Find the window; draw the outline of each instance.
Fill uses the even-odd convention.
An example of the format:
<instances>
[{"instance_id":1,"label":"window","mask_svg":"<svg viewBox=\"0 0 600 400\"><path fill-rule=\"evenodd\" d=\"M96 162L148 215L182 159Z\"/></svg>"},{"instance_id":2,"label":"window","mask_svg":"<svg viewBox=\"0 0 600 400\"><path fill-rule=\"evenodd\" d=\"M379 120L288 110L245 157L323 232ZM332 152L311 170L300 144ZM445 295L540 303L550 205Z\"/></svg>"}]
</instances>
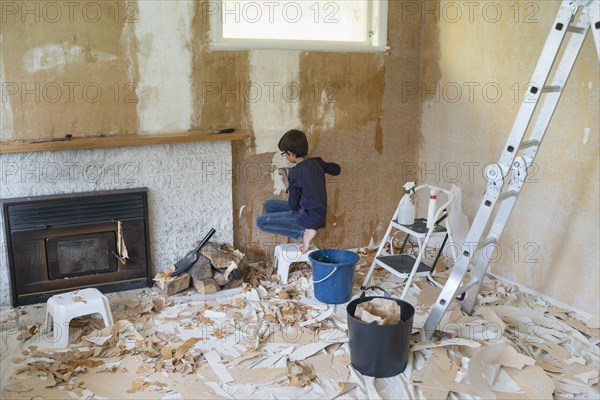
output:
<instances>
[{"instance_id":1,"label":"window","mask_svg":"<svg viewBox=\"0 0 600 400\"><path fill-rule=\"evenodd\" d=\"M219 0L205 3L203 13L211 17L212 44L215 49L286 49L340 51L387 51L387 0L298 0L294 1L280 0L267 1L237 0Z\"/></svg>"}]
</instances>

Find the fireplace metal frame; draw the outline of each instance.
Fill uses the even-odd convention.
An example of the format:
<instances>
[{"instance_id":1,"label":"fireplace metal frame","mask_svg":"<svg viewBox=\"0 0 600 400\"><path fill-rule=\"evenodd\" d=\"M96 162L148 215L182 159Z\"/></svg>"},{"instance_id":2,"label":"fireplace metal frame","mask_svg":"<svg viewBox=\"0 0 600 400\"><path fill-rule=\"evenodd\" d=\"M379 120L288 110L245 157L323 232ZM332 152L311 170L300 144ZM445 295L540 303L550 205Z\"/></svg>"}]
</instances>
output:
<instances>
[{"instance_id":1,"label":"fireplace metal frame","mask_svg":"<svg viewBox=\"0 0 600 400\"><path fill-rule=\"evenodd\" d=\"M28 304L43 302L55 294L87 287L95 287L104 293L151 286L149 225L148 208L148 193L147 188L86 192L43 196L0 199L4 220L11 291L11 303L13 307ZM86 236L86 228L89 233L116 232L118 221L116 219L101 221L100 216L87 222L73 223L79 217L74 217L66 209L64 223L44 221L37 226L11 224L10 211L12 207L46 205L53 201L60 204L75 205L85 202L100 202L132 198L133 195L142 208L139 217L129 220L125 219L121 220L126 227L129 221L131 230L138 234L144 232L143 249L137 249L133 252L139 256L136 260L121 261L116 259L117 271L109 271L50 279L46 238L70 237L69 234ZM23 266L15 263L24 257L16 254L13 239L20 236L30 238L30 243L37 247L33 251L37 251L44 268L47 280L47 290L41 290L30 293L24 293L23 285L17 282L16 269ZM128 275L135 278L125 279ZM142 268L145 274L141 278ZM31 287L37 287L34 282ZM90 226L94 228L89 232ZM43 238L43 233L48 233ZM124 239L128 239L124 233Z\"/></svg>"}]
</instances>

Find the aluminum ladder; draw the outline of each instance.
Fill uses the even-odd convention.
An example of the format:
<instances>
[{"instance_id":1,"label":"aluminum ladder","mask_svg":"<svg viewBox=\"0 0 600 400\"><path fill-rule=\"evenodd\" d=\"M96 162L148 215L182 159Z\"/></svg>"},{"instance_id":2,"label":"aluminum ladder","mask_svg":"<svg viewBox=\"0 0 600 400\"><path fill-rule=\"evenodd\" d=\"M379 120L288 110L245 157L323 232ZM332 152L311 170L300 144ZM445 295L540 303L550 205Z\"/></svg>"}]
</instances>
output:
<instances>
[{"instance_id":1,"label":"aluminum ladder","mask_svg":"<svg viewBox=\"0 0 600 400\"><path fill-rule=\"evenodd\" d=\"M497 163L488 165L484 173L487 184L482 200L460 253L459 258L452 270L421 331L422 341L429 342L437 329L450 303L455 298L460 299L461 309L468 314L472 313L482 281L487 271L489 258L484 255L497 244L527 176L527 170L534 160L580 50L591 27L598 58L600 62L600 0L563 0L546 41L504 148ZM524 137L542 93L545 97L527 140ZM545 84L560 51L564 47L564 51L550 85ZM472 266L470 282L463 282L471 264ZM563 41L568 31L571 34L565 48ZM497 205L497 211L487 231L488 224ZM510 171L511 175L505 188L505 179ZM571 23L580 11L577 23Z\"/></svg>"}]
</instances>

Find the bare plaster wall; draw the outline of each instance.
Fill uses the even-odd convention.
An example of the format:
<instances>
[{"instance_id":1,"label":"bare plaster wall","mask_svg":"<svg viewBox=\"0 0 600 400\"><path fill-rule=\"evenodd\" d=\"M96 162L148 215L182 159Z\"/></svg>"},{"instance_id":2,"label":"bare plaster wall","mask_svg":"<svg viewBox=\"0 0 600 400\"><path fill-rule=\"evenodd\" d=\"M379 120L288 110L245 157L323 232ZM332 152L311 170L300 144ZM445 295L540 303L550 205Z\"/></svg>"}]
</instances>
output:
<instances>
[{"instance_id":1,"label":"bare plaster wall","mask_svg":"<svg viewBox=\"0 0 600 400\"><path fill-rule=\"evenodd\" d=\"M420 42L420 22L400 23L401 2L390 2L389 54L377 53L334 53L270 50L234 51L214 51L207 48L210 23L202 11L206 2L198 2L195 19L193 80L196 110L193 125L210 123L244 129L250 134L246 141L233 144L234 241L252 257L270 257L274 246L287 239L259 232L253 222L261 214L264 201L270 198L287 198L275 172L283 161L276 144L283 133L292 128L303 129L308 135L311 154L342 165L342 175L328 179L329 208L326 228L318 234L316 244L321 247L356 247L381 238L397 202L402 183L402 163L416 163L419 101L402 102L399 93L401 80L419 80Z\"/></svg>"},{"instance_id":2,"label":"bare plaster wall","mask_svg":"<svg viewBox=\"0 0 600 400\"><path fill-rule=\"evenodd\" d=\"M414 96L422 103L421 122L421 154L417 179L447 187L456 182L463 190L463 210L472 222L485 187L482 171L486 164L497 161L521 102L523 95L559 6L559 1L494 2L494 7L479 2L470 15L467 6L461 7L462 14L459 19L456 6L459 2L424 2L421 9L438 10L435 14L410 14L423 22L423 78L416 90L411 87L406 90L407 97ZM597 313L600 283L599 252L599 178L598 174L599 114L599 66L592 37L588 35L523 190L507 225L497 252L490 256L490 270L519 283L591 313Z\"/></svg>"},{"instance_id":3,"label":"bare plaster wall","mask_svg":"<svg viewBox=\"0 0 600 400\"><path fill-rule=\"evenodd\" d=\"M418 21L401 21L401 2L391 1L389 7L389 53L337 53L267 50L215 51L209 45L211 4L207 1L158 1L124 0L109 2L82 0L74 2L3 2L0 38L3 91L1 139L10 141L64 136L65 132L80 136L162 132L192 128L209 129L233 127L248 134L248 140L232 143L232 161L227 158L211 164L210 175L232 186L233 207L224 218L233 221L234 240L239 247L258 257L270 257L274 245L286 239L257 232L253 222L262 212L262 203L270 197L286 198L275 170L283 161L277 148L278 139L287 129L304 129L309 137L311 154L341 164L343 175L328 180L329 201L328 227L319 233L316 243L322 247L356 247L381 238L401 192L403 163L416 163L420 103L416 101L402 101L400 94L401 82L419 80L422 24Z\"/></svg>"}]
</instances>

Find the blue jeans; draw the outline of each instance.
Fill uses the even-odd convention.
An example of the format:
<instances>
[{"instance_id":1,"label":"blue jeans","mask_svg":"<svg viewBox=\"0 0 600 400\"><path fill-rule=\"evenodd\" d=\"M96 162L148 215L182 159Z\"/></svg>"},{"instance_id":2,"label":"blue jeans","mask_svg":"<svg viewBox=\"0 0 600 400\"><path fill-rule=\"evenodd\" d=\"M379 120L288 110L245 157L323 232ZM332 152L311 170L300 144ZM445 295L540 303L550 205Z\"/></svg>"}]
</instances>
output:
<instances>
[{"instance_id":1,"label":"blue jeans","mask_svg":"<svg viewBox=\"0 0 600 400\"><path fill-rule=\"evenodd\" d=\"M263 207L266 214L259 216L256 220L256 226L261 230L265 232L282 235L299 241L303 236L304 232L304 228L299 225L295 222L294 213L290 208L288 202L284 200L267 200Z\"/></svg>"}]
</instances>

